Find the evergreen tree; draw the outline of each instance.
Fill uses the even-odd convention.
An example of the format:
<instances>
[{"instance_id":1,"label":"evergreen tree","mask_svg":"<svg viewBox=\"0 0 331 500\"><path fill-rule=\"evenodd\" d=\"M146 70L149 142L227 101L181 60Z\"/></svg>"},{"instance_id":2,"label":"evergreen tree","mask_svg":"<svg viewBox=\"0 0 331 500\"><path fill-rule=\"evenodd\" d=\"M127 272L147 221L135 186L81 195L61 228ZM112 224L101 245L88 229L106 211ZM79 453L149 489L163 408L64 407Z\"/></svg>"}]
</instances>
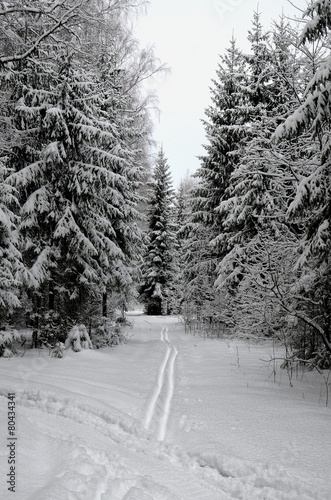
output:
<instances>
[{"instance_id":1,"label":"evergreen tree","mask_svg":"<svg viewBox=\"0 0 331 500\"><path fill-rule=\"evenodd\" d=\"M233 210L238 197L232 192L233 180L248 144L259 134L256 123L261 123L271 105L269 64L270 52L267 46L268 35L263 33L259 13L254 13L253 26L249 36L252 47L252 56L243 56L238 50L233 39L226 56L221 58L223 63L218 72L218 81L214 82L213 99L215 107L206 110L211 123L206 123L207 136L210 142L206 148L208 154L202 158L202 165L197 174L201 177L201 186L196 190L193 210L194 216L193 221L202 221L210 227L206 243L209 248L209 262L210 282L215 282L219 272L218 266L220 259L229 266L229 250L235 253L239 250L237 231L229 226L229 217ZM238 283L242 277L242 265L237 265L237 259L233 258L231 264L231 281ZM196 227L197 234L205 232ZM207 257L205 252L204 261ZM223 301L227 301L224 296Z\"/></svg>"},{"instance_id":2,"label":"evergreen tree","mask_svg":"<svg viewBox=\"0 0 331 500\"><path fill-rule=\"evenodd\" d=\"M187 241L185 247L187 252L184 258L185 266L185 305L186 309L198 311L198 316L203 316L203 311L208 309L208 316L217 315L218 311L210 312L213 308L214 298L212 290L214 281L217 277L217 265L220 254L224 253L224 249L215 244L215 238L222 231L223 219L217 209L225 196L231 174L239 156L247 135L247 104L243 95L243 89L247 86L246 65L244 57L237 47L233 38L229 47L226 52L225 56L221 56L217 71L217 79L213 80L212 97L212 105L206 109L207 120L203 122L205 127L208 144L204 146L206 150L206 155L201 157L201 165L196 174L200 181L192 191L192 201L191 205L192 215L186 230Z\"/></svg>"},{"instance_id":3,"label":"evergreen tree","mask_svg":"<svg viewBox=\"0 0 331 500\"><path fill-rule=\"evenodd\" d=\"M263 117L268 109L272 109L274 103L273 94L270 90L273 85L273 82L269 70L269 63L271 59L271 55L269 47L270 33L264 31L261 21L261 14L258 10L253 13L252 27L248 34L248 40L251 45L251 49L250 54L246 55L246 59L248 64L248 75L249 73L248 85L245 91L248 96L250 121L254 122Z\"/></svg>"},{"instance_id":4,"label":"evergreen tree","mask_svg":"<svg viewBox=\"0 0 331 500\"><path fill-rule=\"evenodd\" d=\"M184 276L185 264L187 249L186 245L188 236L188 231L187 226L191 218L191 205L190 200L192 191L197 184L197 180L187 174L185 178L181 180L175 199L175 223L177 242L177 259L179 272L177 274L175 278L175 285L176 293L173 299L177 301L177 312L182 312L183 304L187 297L186 277Z\"/></svg>"},{"instance_id":5,"label":"evergreen tree","mask_svg":"<svg viewBox=\"0 0 331 500\"><path fill-rule=\"evenodd\" d=\"M142 284L140 288L140 293L141 299L145 305L147 314L168 314L172 312L171 302L171 298L175 288L175 276L178 270L176 263L176 232L174 222L174 194L169 167L162 148L161 148L158 154L153 175L154 179L151 188L151 193L149 201L149 225L147 249L143 266L142 275Z\"/></svg>"},{"instance_id":6,"label":"evergreen tree","mask_svg":"<svg viewBox=\"0 0 331 500\"><path fill-rule=\"evenodd\" d=\"M49 298L53 309L55 293L61 299L61 304L68 303L72 312L77 315L88 298L99 295L111 282L112 273L118 274L126 257L129 234L126 222L133 217L133 205L134 184L139 180L137 172L131 173L130 154L125 150L116 121L109 120L106 112L102 109L104 102L97 90L97 82L93 82L93 76L76 69L71 56L63 54L55 68L52 97L47 91L30 89L24 93L16 108L19 117L23 120L25 131L33 135L37 121L34 103L43 95L40 127L37 132L42 146L37 160L14 173L10 178L22 192L28 193L27 199L22 199L22 213L21 230L25 243L24 256L38 285L45 285L49 290ZM40 116L40 107L37 112Z\"/></svg>"},{"instance_id":7,"label":"evergreen tree","mask_svg":"<svg viewBox=\"0 0 331 500\"><path fill-rule=\"evenodd\" d=\"M303 349L300 340L302 330L300 322L286 324L285 318L291 316L295 310L303 310L303 303L293 298L293 290L299 290L304 278L298 281L298 276L294 264L295 251L305 230L304 222L287 217L288 206L294 201L297 181L301 177L303 172L309 172L316 145L311 139L307 141L307 134L297 139L285 137L275 145L270 138L279 122L296 108L304 91L302 72L308 73L307 68L301 69L299 63L303 59L295 48L296 44L290 29L282 19L274 34L274 46L265 61L268 75L269 103L267 107L263 102L262 111L251 124L251 137L247 142L240 162L232 174L229 189L229 199L221 203L220 210L226 217L223 233L219 235L219 240L228 242L229 251L220 263L217 286L222 287L226 286L235 291L232 304L236 307L237 327L243 329L253 329L264 334L277 334L281 330L286 331L286 341L302 359L310 359L312 354L311 343L309 349ZM316 57L306 48L302 52L309 63ZM306 328L303 336L307 335Z\"/></svg>"},{"instance_id":8,"label":"evergreen tree","mask_svg":"<svg viewBox=\"0 0 331 500\"><path fill-rule=\"evenodd\" d=\"M185 245L186 237L186 224L190 221L192 213L191 207L192 201L192 194L198 183L197 179L187 174L185 178L181 179L180 183L175 199L175 221L177 232L177 237L179 254L183 256L183 245Z\"/></svg>"},{"instance_id":9,"label":"evergreen tree","mask_svg":"<svg viewBox=\"0 0 331 500\"><path fill-rule=\"evenodd\" d=\"M236 46L236 41L232 39L230 47L226 52L226 56L221 56L217 71L217 80L213 80L214 86L211 90L213 105L207 108L205 112L208 119L203 121L205 127L208 144L204 146L206 150L206 155L201 157L201 166L195 175L201 180L194 193L194 212L197 220L219 229L220 221L215 210L219 205L229 184L229 179L239 154L246 134L247 110L247 104L243 97L243 89L246 85L245 62L243 56Z\"/></svg>"},{"instance_id":10,"label":"evergreen tree","mask_svg":"<svg viewBox=\"0 0 331 500\"><path fill-rule=\"evenodd\" d=\"M17 206L18 202L16 196L15 190L4 181L8 176L4 160L0 159L0 330L4 327L5 322L9 320L11 314L15 308L20 306L19 295L23 269L21 257L18 247L18 241L17 228L18 218L13 211Z\"/></svg>"},{"instance_id":11,"label":"evergreen tree","mask_svg":"<svg viewBox=\"0 0 331 500\"><path fill-rule=\"evenodd\" d=\"M249 85L245 90L248 100L254 107L254 112L250 116L249 126L250 130L240 157L236 166L231 175L225 198L220 204L219 211L225 219L222 231L215 240L228 250L220 263L217 285L221 286L226 282L228 286L232 284L236 287L246 271L247 257L246 248L251 247L251 241L260 234L257 240L270 241L272 234L276 241L288 231L284 222L288 200L293 198L294 182L291 172L286 172L289 157L288 150L293 154L293 149L287 141L275 148L270 139L276 126L287 111L290 104L294 102L301 89L292 86L295 75L296 67L294 55L290 50L290 41L283 19L275 33L273 50L266 48L267 37L262 34L262 28L259 21L259 15L255 12L253 25L254 29L248 38L252 41L252 57L250 58ZM261 233L265 233L265 238L261 238Z\"/></svg>"}]
</instances>

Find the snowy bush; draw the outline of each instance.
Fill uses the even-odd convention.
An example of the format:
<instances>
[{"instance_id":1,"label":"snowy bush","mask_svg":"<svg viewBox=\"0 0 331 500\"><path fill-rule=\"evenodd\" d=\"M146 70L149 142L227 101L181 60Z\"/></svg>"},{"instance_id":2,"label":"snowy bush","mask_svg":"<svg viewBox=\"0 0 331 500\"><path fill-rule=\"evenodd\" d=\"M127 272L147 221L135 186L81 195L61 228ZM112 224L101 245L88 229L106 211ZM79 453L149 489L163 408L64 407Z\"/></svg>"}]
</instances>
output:
<instances>
[{"instance_id":1,"label":"snowy bush","mask_svg":"<svg viewBox=\"0 0 331 500\"><path fill-rule=\"evenodd\" d=\"M84 324L80 325L75 325L70 331L65 342L65 348L67 349L71 347L75 352L79 352L83 349L93 349L93 346L86 328Z\"/></svg>"},{"instance_id":2,"label":"snowy bush","mask_svg":"<svg viewBox=\"0 0 331 500\"><path fill-rule=\"evenodd\" d=\"M60 341L64 341L66 334L72 323L68 325L68 321L61 316L58 312L52 311L42 311L36 314L31 318L35 321L36 317L38 320L38 344L48 347L52 346L53 347Z\"/></svg>"},{"instance_id":3,"label":"snowy bush","mask_svg":"<svg viewBox=\"0 0 331 500\"><path fill-rule=\"evenodd\" d=\"M4 330L0 331L0 357L6 357L8 358L13 356L17 354L17 352L14 346L14 342L19 340L21 339L21 335L15 330Z\"/></svg>"},{"instance_id":4,"label":"snowy bush","mask_svg":"<svg viewBox=\"0 0 331 500\"><path fill-rule=\"evenodd\" d=\"M52 357L59 358L63 358L64 354L65 345L61 342L57 342L54 347L51 347L50 350L50 356Z\"/></svg>"},{"instance_id":5,"label":"snowy bush","mask_svg":"<svg viewBox=\"0 0 331 500\"><path fill-rule=\"evenodd\" d=\"M331 355L329 351L323 345L319 345L316 351L313 355L311 362L310 369L325 370L330 370L331 368Z\"/></svg>"},{"instance_id":6,"label":"snowy bush","mask_svg":"<svg viewBox=\"0 0 331 500\"><path fill-rule=\"evenodd\" d=\"M4 359L5 358L9 358L14 356L14 354L13 350L8 348L9 347L5 347L3 354Z\"/></svg>"},{"instance_id":7,"label":"snowy bush","mask_svg":"<svg viewBox=\"0 0 331 500\"><path fill-rule=\"evenodd\" d=\"M105 318L94 330L92 342L94 347L98 349L109 346L119 345L119 344L128 341L121 328L126 325L131 326L127 319L122 317L120 317L115 320L116 321Z\"/></svg>"}]
</instances>

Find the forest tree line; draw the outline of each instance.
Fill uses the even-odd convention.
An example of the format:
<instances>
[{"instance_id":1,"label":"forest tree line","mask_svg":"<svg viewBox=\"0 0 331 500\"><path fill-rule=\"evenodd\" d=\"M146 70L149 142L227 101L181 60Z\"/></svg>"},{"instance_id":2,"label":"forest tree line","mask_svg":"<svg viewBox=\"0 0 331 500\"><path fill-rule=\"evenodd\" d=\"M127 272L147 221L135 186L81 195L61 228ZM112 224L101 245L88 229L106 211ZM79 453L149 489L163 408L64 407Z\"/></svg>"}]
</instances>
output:
<instances>
[{"instance_id":1,"label":"forest tree line","mask_svg":"<svg viewBox=\"0 0 331 500\"><path fill-rule=\"evenodd\" d=\"M331 353L331 326L330 221L331 217L330 112L331 68L330 49L331 1L317 1L307 10L304 24L294 25L282 15L267 33L262 26L260 13L255 11L248 35L251 50L247 54L239 49L235 39L231 39L229 47L221 57L211 89L211 104L206 110L204 124L206 134L205 153L200 159L201 165L195 175L195 182L191 179L184 180L177 195L177 207L171 222L176 224L176 262L172 261L173 273L168 287L164 287L163 300L176 313L179 304L187 329L212 335L232 333L246 337L268 337L283 342L287 349L288 362L295 359L312 367L330 367ZM155 285L149 298L149 305L154 303L160 295L160 287L164 274L160 273L161 281L154 278ZM149 264L150 280L159 265L155 261ZM150 229L155 242L155 230L162 234L153 221Z\"/></svg>"},{"instance_id":2,"label":"forest tree line","mask_svg":"<svg viewBox=\"0 0 331 500\"><path fill-rule=\"evenodd\" d=\"M152 140L149 108L155 107L155 96L143 90L142 82L163 68L158 65L152 49L141 49L132 33L131 18L139 12L142 2L123 0L0 1L1 38L0 73L1 85L0 106L0 329L15 319L12 315L24 315L37 338L41 331L56 338L66 333L72 324L79 322L87 324L109 315L118 305L123 306L134 293L138 272L142 234L139 205L143 201L141 188L150 171L149 148Z\"/></svg>"},{"instance_id":3,"label":"forest tree line","mask_svg":"<svg viewBox=\"0 0 331 500\"><path fill-rule=\"evenodd\" d=\"M0 321L3 338L10 339L7 326L23 313L36 333L46 329L62 336L76 321L99 327L118 308L125 309L133 298L140 298L149 314L181 313L189 330L204 331L213 336L225 333L273 337L285 343L294 358L318 367L330 366L331 345L330 262L330 43L331 9L330 0L318 0L305 12L305 23L297 26L282 16L267 33L262 26L259 12L255 12L249 33L250 53L239 50L235 38L220 58L204 123L206 134L205 151L194 179L185 179L175 194L167 162L162 148L156 159L146 200L145 183L150 178L152 133L149 111L154 97L145 93L142 82L160 68L151 49L140 49L129 28L128 17L140 4L123 0L65 0L32 2L0 2L1 33L0 156Z\"/></svg>"}]
</instances>

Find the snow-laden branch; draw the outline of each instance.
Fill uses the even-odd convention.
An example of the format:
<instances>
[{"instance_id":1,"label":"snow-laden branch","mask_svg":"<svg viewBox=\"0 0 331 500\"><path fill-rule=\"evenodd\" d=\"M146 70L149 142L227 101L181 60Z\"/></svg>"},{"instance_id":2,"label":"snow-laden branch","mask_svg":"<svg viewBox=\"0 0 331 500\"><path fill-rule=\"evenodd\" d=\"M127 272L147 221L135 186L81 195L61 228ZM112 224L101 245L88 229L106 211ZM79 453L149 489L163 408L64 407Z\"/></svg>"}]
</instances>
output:
<instances>
[{"instance_id":1,"label":"snow-laden branch","mask_svg":"<svg viewBox=\"0 0 331 500\"><path fill-rule=\"evenodd\" d=\"M26 51L20 54L5 56L0 56L0 64L6 64L23 60L29 57L41 44L45 39L49 37L54 33L61 28L66 28L66 25L70 19L71 19L76 15L76 11L83 5L84 0L79 0L69 9L60 17L60 19L41 35L37 39ZM56 8L60 6L65 2L57 2ZM39 14L45 14L41 9L37 9ZM2 15L5 11L1 11ZM55 6L51 9L54 10Z\"/></svg>"},{"instance_id":2,"label":"snow-laden branch","mask_svg":"<svg viewBox=\"0 0 331 500\"><path fill-rule=\"evenodd\" d=\"M43 14L49 14L64 4L66 0L62 0L57 2L50 2L50 8L46 9L41 7L42 6L36 7L27 6L21 5L11 5L5 8L0 4L0 15L8 15L14 13L20 13Z\"/></svg>"},{"instance_id":3,"label":"snow-laden branch","mask_svg":"<svg viewBox=\"0 0 331 500\"><path fill-rule=\"evenodd\" d=\"M326 35L331 25L331 7L330 0L316 0L309 5L304 15L304 16L312 18L306 23L301 36L301 43L305 43L305 41L313 41L317 39L322 36Z\"/></svg>"}]
</instances>

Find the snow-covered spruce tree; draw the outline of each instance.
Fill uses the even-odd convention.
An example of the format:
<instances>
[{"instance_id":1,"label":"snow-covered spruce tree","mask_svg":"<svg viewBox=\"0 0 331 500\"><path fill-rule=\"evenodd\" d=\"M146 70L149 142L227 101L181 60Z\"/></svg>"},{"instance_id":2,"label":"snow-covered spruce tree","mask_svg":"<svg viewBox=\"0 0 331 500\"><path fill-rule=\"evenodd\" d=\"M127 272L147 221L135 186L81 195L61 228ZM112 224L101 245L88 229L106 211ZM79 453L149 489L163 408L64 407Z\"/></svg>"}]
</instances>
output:
<instances>
[{"instance_id":1,"label":"snow-covered spruce tree","mask_svg":"<svg viewBox=\"0 0 331 500\"><path fill-rule=\"evenodd\" d=\"M54 3L50 1L36 2L32 0L26 0L22 2L15 1L9 2L0 2L0 28L1 38L0 71L1 84L0 97L0 124L1 130L0 149L10 152L22 138L16 132L12 117L18 89L23 85L30 85L33 77L37 80L43 72L47 61L51 61L54 53L61 47L67 46L74 23L81 20L80 14L88 4L88 0L66 0ZM35 64L39 59L39 65Z\"/></svg>"},{"instance_id":2,"label":"snow-covered spruce tree","mask_svg":"<svg viewBox=\"0 0 331 500\"><path fill-rule=\"evenodd\" d=\"M52 96L43 101L42 120L38 132L43 146L38 160L13 173L10 180L28 194L22 205L21 231L25 241L24 258L30 262L31 272L38 284L47 288L52 310L55 296L67 315L76 317L91 297L100 295L116 275L121 274L124 280L123 266L128 239L126 223L133 217L133 196L137 173L130 173L131 164L120 134L118 123L102 109L104 102L98 91L98 84L92 75L77 69L71 54L63 54L59 59L54 77ZM24 121L26 131L35 126L33 102L40 92L29 89L23 95L16 108L17 113Z\"/></svg>"},{"instance_id":3,"label":"snow-covered spruce tree","mask_svg":"<svg viewBox=\"0 0 331 500\"><path fill-rule=\"evenodd\" d=\"M22 95L22 89L32 86L41 89L41 80L46 88L49 83L47 74L50 70L52 57L52 46L56 50L67 43L66 37L79 13L89 2L82 1L47 2L37 3L28 0L24 2L0 2L1 36L0 76L1 80L0 107L0 120L1 134L0 147L7 174L12 173L23 166L28 162L33 163L38 157L39 146L35 142L36 138L25 132L23 123L18 124L16 120L15 109L18 100ZM22 283L33 285L37 284L25 267L25 272L20 274L19 287L22 291ZM18 202L15 208L16 218L21 198L19 189L17 193ZM37 128L39 123L38 109L35 110ZM15 233L17 242L20 234Z\"/></svg>"},{"instance_id":4,"label":"snow-covered spruce tree","mask_svg":"<svg viewBox=\"0 0 331 500\"><path fill-rule=\"evenodd\" d=\"M20 305L19 297L20 281L19 270L22 270L22 264L21 257L18 246L18 240L17 225L19 220L17 213L19 204L17 198L17 193L15 189L8 184L7 180L10 170L8 166L8 156L11 150L11 141L12 137L8 109L8 102L11 92L11 87L6 80L6 72L0 67L0 174L0 330L3 328L5 323L9 318L14 308Z\"/></svg>"},{"instance_id":5,"label":"snow-covered spruce tree","mask_svg":"<svg viewBox=\"0 0 331 500\"><path fill-rule=\"evenodd\" d=\"M145 305L146 313L158 315L163 314L168 314L172 312L171 302L175 289L175 277L178 270L176 263L176 232L173 215L174 211L174 194L169 166L166 159L162 147L158 153L153 174L153 181L151 185L149 201L149 212L148 216L149 224L149 229L147 235L148 242L142 270L142 280L140 288L140 296L142 301Z\"/></svg>"},{"instance_id":6,"label":"snow-covered spruce tree","mask_svg":"<svg viewBox=\"0 0 331 500\"><path fill-rule=\"evenodd\" d=\"M220 305L221 299L214 287L215 275L215 255L210 245L211 235L211 227L195 220L195 215L192 208L195 202L194 195L198 186L198 180L194 179L195 183L187 194L185 202L185 217L181 217L181 222L182 226L178 228L177 234L179 251L179 286L181 305L181 311L187 331L202 334L212 334L215 328L220 330L220 324L222 320L220 316L224 310Z\"/></svg>"},{"instance_id":7,"label":"snow-covered spruce tree","mask_svg":"<svg viewBox=\"0 0 331 500\"><path fill-rule=\"evenodd\" d=\"M130 299L137 294L136 289L142 246L140 206L145 202L141 194L143 190L143 180L147 178L150 163L148 150L151 134L151 128L148 108L154 105L154 97L151 93L142 91L141 82L156 73L163 70L157 63L152 49L140 49L130 30L125 25L126 17L133 5L129 0L116 0L107 12L103 20L88 26L87 33L84 33L84 63L92 67L98 81L102 114L105 120L110 119L116 129L118 143L117 150L124 161L113 168L125 178L127 188L121 191L124 218L118 214L112 222L116 235L116 240L123 253L122 258L113 263L113 268L108 284L104 290L102 312L103 316L112 316L116 309L120 309L124 312Z\"/></svg>"},{"instance_id":8,"label":"snow-covered spruce tree","mask_svg":"<svg viewBox=\"0 0 331 500\"><path fill-rule=\"evenodd\" d=\"M236 42L233 38L225 56L220 56L220 62L216 71L217 79L213 80L213 87L211 91L212 105L205 110L207 120L203 120L208 144L204 145L206 154L200 158L202 164L195 175L200 181L193 193L194 204L193 209L196 220L215 228L221 224L215 209L220 203L229 184L229 179L241 147L246 135L247 105L243 98L243 88L247 85L244 57L236 46Z\"/></svg>"},{"instance_id":9,"label":"snow-covered spruce tree","mask_svg":"<svg viewBox=\"0 0 331 500\"><path fill-rule=\"evenodd\" d=\"M17 227L19 219L16 213L18 205L15 189L6 182L8 175L8 170L6 166L6 158L0 158L0 357L12 357L15 353L14 341L20 339L20 334L10 326L11 316L15 309L21 306L20 299L20 294L22 287L22 283L25 277L25 273L21 254L19 250L18 234Z\"/></svg>"},{"instance_id":10,"label":"snow-covered spruce tree","mask_svg":"<svg viewBox=\"0 0 331 500\"><path fill-rule=\"evenodd\" d=\"M275 132L275 138L292 137L300 137L304 131L310 132L311 143L318 145L310 159L310 172L304 171L297 179L296 195L288 209L287 218L294 223L303 225L304 233L299 250L300 254L297 261L297 271L301 273L301 285L296 288L295 292L297 300L293 307L283 306L288 308L291 313L302 321L321 339L323 347L316 357L321 362L330 363L331 343L331 292L330 288L331 272L330 254L331 248L330 226L331 216L330 137L330 115L331 61L329 56L325 61L320 64L307 87L302 104L297 108ZM302 45L308 41L318 41L328 35L331 27L331 5L329 1L323 0L317 0L306 10L306 15L310 17L303 31L301 41Z\"/></svg>"},{"instance_id":11,"label":"snow-covered spruce tree","mask_svg":"<svg viewBox=\"0 0 331 500\"><path fill-rule=\"evenodd\" d=\"M253 12L252 26L247 38L250 43L250 53L245 55L248 65L248 75L249 73L248 85L244 92L250 97L249 102L250 106L249 110L250 116L250 122L265 115L266 110L272 108L273 104L273 99L274 93L268 91L273 90L274 83L268 70L272 57L270 46L270 32L265 32L261 20L261 12L258 10Z\"/></svg>"},{"instance_id":12,"label":"snow-covered spruce tree","mask_svg":"<svg viewBox=\"0 0 331 500\"><path fill-rule=\"evenodd\" d=\"M185 285L186 291L190 290L185 299L185 309L190 310L198 308L198 316L202 317L205 303L207 314L210 318L211 304L214 300L211 287L217 276L216 271L219 256L225 249L210 244L221 231L223 219L216 210L223 199L229 183L230 176L236 163L247 134L247 105L243 97L243 90L247 85L246 66L244 57L238 49L233 38L225 55L221 57L211 91L212 105L205 110L207 119L203 121L208 142L204 147L207 153L200 158L202 164L195 175L200 181L192 191L192 218L186 233L188 239L186 243L187 255L185 259L187 271ZM202 287L207 291L202 291L201 276L206 284ZM203 243L201 248L200 241L203 234ZM188 304L194 297L194 303ZM215 309L215 316L219 313Z\"/></svg>"},{"instance_id":13,"label":"snow-covered spruce tree","mask_svg":"<svg viewBox=\"0 0 331 500\"><path fill-rule=\"evenodd\" d=\"M256 275L258 266L258 256L261 256L261 273L265 276L267 268L265 258L279 258L278 246L284 250L284 241L288 240L290 249L297 237L285 222L285 213L289 202L294 196L294 177L288 166L293 152L298 150L298 146L286 141L276 147L271 143L271 137L275 128L284 115L297 104L301 89L296 84L298 73L295 50L290 51L291 43L288 30L283 18L274 33L274 47L266 47L266 37L262 33L262 29L257 13L254 17L254 30L250 35L254 57L250 58L249 86L245 91L249 102L256 105L249 122L249 133L241 157L232 173L225 198L221 203L219 209L224 218L223 230L216 239L217 243L223 246L227 245L227 252L219 263L217 286L234 292L233 299L238 306L238 312L243 310L241 303L249 304L249 296L252 304L246 307L249 316L257 303L262 304L255 319L261 330L270 331L270 312L266 317L263 306L263 295L266 290L264 285L258 290ZM272 303L269 297L265 302L269 312ZM244 315L241 315L241 324L245 323ZM263 317L269 318L263 327ZM278 312L279 305L275 299L275 307ZM253 251L255 243L259 251ZM263 241L267 247L262 251ZM271 264L270 273L275 268Z\"/></svg>"},{"instance_id":14,"label":"snow-covered spruce tree","mask_svg":"<svg viewBox=\"0 0 331 500\"><path fill-rule=\"evenodd\" d=\"M114 122L117 132L117 150L122 160L113 164L113 170L125 179L120 188L118 193L122 215L119 210L112 218L112 223L114 234L114 238L122 252L121 258L117 258L112 265L112 271L109 275L109 280L103 291L103 316L112 315L116 309L120 309L124 312L130 299L136 295L136 281L138 277L137 271L141 249L142 234L137 223L141 218L136 207L141 200L138 190L144 174L143 162L142 162L144 142L148 136L147 130L138 119L134 110L135 103L132 95L126 95L123 81L125 69L119 69L115 52L106 49L99 59L98 66L100 73L100 87L102 99L102 113L105 119L110 117Z\"/></svg>"},{"instance_id":15,"label":"snow-covered spruce tree","mask_svg":"<svg viewBox=\"0 0 331 500\"><path fill-rule=\"evenodd\" d=\"M178 254L179 261L184 258L184 247L186 240L186 225L190 222L192 214L191 206L192 204L192 193L195 187L196 188L198 184L198 180L192 176L191 177L188 173L185 178L180 180L180 184L175 196L175 222L177 234Z\"/></svg>"},{"instance_id":16,"label":"snow-covered spruce tree","mask_svg":"<svg viewBox=\"0 0 331 500\"><path fill-rule=\"evenodd\" d=\"M175 223L177 243L177 258L178 272L175 278L175 285L176 291L175 298L177 302L177 312L182 312L184 300L186 293L186 287L184 275L186 253L187 225L191 218L191 206L190 199L192 190L197 184L197 180L188 174L187 174L185 178L180 180L180 184L175 196Z\"/></svg>"}]
</instances>

